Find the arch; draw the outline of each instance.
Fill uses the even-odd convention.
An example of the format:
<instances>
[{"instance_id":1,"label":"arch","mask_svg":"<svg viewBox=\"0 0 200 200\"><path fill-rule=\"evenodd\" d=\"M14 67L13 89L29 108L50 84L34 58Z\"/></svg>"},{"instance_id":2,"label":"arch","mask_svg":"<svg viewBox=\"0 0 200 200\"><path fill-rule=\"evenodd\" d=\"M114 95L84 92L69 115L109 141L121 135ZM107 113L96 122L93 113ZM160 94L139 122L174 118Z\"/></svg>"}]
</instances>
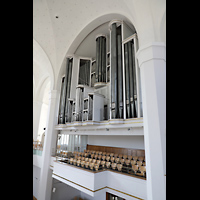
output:
<instances>
[{"instance_id":1,"label":"arch","mask_svg":"<svg viewBox=\"0 0 200 200\"><path fill-rule=\"evenodd\" d=\"M33 67L35 62L39 67L41 71L45 74L47 75L45 76L49 76L51 84L50 89L52 90L54 87L54 81L55 83L54 79L55 79L53 68L51 63L46 53L45 52L36 40L33 37Z\"/></svg>"},{"instance_id":2,"label":"arch","mask_svg":"<svg viewBox=\"0 0 200 200\"><path fill-rule=\"evenodd\" d=\"M114 19L116 19L128 22L128 23L132 24L137 32L137 28L133 25L132 20L133 21L131 16L130 16L126 13L127 14L121 13L108 13L110 14L106 14L99 16L86 25L77 35L75 39L71 42L70 46L67 51L64 58L60 68L59 71L56 82L55 88L58 90L60 90L61 79L65 71L65 66L66 60L65 58L70 55L73 55L82 41L96 28L104 23L108 22Z\"/></svg>"},{"instance_id":3,"label":"arch","mask_svg":"<svg viewBox=\"0 0 200 200\"><path fill-rule=\"evenodd\" d=\"M39 80L38 86L35 91L35 100L43 103L43 99L46 98L43 96L48 96L49 90L48 92L46 91L45 93L45 87L46 89L47 85L51 84L51 82L49 76L45 75L44 75L40 81Z\"/></svg>"}]
</instances>

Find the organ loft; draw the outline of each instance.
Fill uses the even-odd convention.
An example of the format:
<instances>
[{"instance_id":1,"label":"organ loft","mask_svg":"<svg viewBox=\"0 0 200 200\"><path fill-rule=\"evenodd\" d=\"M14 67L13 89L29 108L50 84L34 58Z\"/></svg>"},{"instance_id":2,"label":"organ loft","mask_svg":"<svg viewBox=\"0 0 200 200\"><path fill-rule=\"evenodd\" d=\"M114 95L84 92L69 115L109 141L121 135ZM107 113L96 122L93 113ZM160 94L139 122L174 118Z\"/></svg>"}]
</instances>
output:
<instances>
[{"instance_id":1,"label":"organ loft","mask_svg":"<svg viewBox=\"0 0 200 200\"><path fill-rule=\"evenodd\" d=\"M76 125L87 124L97 124L102 121L114 122L117 118L122 123L127 119L139 118L142 117L142 106L140 80L140 70L135 56L138 46L137 34L134 27L129 25L125 22L120 20L112 20L107 26L107 32L97 34L95 38L91 42L95 44L96 53L94 57L87 57L81 56L74 58L71 56L67 56L66 60L65 73L61 81L61 90L58 119L58 124ZM72 80L72 76L75 77L73 73L77 73L76 79ZM74 68L78 68L78 71L73 71ZM74 93L71 93L71 89L73 89ZM74 62L76 58L78 62ZM78 64L78 67L73 65Z\"/></svg>"}]
</instances>

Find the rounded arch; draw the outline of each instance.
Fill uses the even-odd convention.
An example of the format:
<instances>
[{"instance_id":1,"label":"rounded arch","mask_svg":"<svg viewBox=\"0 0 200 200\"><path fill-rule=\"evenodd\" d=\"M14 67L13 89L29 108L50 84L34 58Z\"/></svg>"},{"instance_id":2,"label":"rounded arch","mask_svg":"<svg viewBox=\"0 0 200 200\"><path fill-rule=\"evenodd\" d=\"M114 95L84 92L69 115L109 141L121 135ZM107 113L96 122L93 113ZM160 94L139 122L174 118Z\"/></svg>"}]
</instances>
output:
<instances>
[{"instance_id":1,"label":"rounded arch","mask_svg":"<svg viewBox=\"0 0 200 200\"><path fill-rule=\"evenodd\" d=\"M55 87L58 90L60 90L61 80L62 77L65 72L66 57L74 54L81 42L95 29L99 26L114 19L116 19L128 22L130 24L135 28L135 29L137 33L137 28L136 28L134 23L132 17L126 13L109 13L107 14L106 14L99 16L91 21L78 33L76 37L71 43L66 53L61 66L56 80Z\"/></svg>"},{"instance_id":2,"label":"rounded arch","mask_svg":"<svg viewBox=\"0 0 200 200\"><path fill-rule=\"evenodd\" d=\"M33 37L33 68L34 68L36 64L40 70L40 71L42 74L42 76L47 77L47 75L50 79L50 89L52 90L54 88L55 78L53 68L51 63L46 53L45 52L36 40Z\"/></svg>"}]
</instances>

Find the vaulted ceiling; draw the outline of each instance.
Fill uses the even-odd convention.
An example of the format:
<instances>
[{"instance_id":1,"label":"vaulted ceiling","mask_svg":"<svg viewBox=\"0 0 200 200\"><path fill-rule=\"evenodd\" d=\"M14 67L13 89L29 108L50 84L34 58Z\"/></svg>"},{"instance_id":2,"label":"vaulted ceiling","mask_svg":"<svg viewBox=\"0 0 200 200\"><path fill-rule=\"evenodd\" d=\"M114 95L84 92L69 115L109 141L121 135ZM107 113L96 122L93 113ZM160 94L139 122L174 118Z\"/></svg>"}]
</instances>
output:
<instances>
[{"instance_id":1,"label":"vaulted ceiling","mask_svg":"<svg viewBox=\"0 0 200 200\"><path fill-rule=\"evenodd\" d=\"M47 84L52 89L56 89L57 78L60 72L62 64L66 54L76 52L78 55L81 51L81 49L76 49L79 47L85 50L83 54L87 54L92 49L84 48L79 46L82 41L87 39L88 34L96 28L112 19L116 18L128 21L134 25L139 37L139 41L141 45L151 41L165 41L165 20L166 15L165 12L166 8L165 4L165 0L100 0L102 1L93 0L33 0L33 73L35 97L39 96L37 91L41 88L43 84ZM106 31L106 25L102 26L102 30Z\"/></svg>"}]
</instances>

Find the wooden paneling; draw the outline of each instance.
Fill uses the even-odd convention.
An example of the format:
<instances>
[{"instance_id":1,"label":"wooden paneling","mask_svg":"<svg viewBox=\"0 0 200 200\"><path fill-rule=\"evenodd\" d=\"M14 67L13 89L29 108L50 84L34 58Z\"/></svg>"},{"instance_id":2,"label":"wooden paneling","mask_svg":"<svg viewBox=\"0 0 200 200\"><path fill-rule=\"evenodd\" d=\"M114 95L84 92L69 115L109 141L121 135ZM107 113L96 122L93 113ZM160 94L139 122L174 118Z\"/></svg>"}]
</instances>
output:
<instances>
[{"instance_id":1,"label":"wooden paneling","mask_svg":"<svg viewBox=\"0 0 200 200\"><path fill-rule=\"evenodd\" d=\"M125 154L135 156L144 156L145 158L145 150L138 149L128 148L111 147L105 146L89 145L88 145L87 143L87 150L90 150L99 151L117 154Z\"/></svg>"}]
</instances>

